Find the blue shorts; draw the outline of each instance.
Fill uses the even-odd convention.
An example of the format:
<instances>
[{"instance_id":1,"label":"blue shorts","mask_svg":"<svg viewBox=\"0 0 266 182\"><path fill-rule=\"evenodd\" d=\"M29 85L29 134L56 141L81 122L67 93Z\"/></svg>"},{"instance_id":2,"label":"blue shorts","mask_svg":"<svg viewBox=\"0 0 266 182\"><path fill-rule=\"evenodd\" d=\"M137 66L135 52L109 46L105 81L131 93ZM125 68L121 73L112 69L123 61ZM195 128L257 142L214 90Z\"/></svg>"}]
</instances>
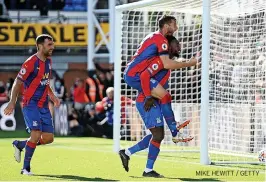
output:
<instances>
[{"instance_id":1,"label":"blue shorts","mask_svg":"<svg viewBox=\"0 0 266 182\"><path fill-rule=\"evenodd\" d=\"M36 106L24 106L22 110L23 113L27 131L29 132L32 130L39 130L43 132L52 133L54 133L54 129L52 117L50 112L49 108L39 108Z\"/></svg>"},{"instance_id":2,"label":"blue shorts","mask_svg":"<svg viewBox=\"0 0 266 182\"><path fill-rule=\"evenodd\" d=\"M143 120L146 127L148 129L156 127L160 127L164 126L163 114L162 116L160 105L158 101L156 99L155 105L156 103L156 107L152 107L147 113L144 109L144 105L145 101L143 102L136 102L136 106L138 111L140 115Z\"/></svg>"}]
</instances>

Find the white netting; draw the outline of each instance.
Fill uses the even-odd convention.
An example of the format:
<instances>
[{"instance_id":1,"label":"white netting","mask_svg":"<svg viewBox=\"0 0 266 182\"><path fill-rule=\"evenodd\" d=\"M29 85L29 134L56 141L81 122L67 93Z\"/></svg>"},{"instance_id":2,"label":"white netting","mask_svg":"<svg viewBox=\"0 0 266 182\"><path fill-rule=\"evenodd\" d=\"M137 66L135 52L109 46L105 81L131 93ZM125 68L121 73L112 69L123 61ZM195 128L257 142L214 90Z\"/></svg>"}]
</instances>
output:
<instances>
[{"instance_id":1,"label":"white netting","mask_svg":"<svg viewBox=\"0 0 266 182\"><path fill-rule=\"evenodd\" d=\"M209 120L209 147L212 160L223 161L244 161L257 162L257 152L266 147L266 111L265 90L266 86L261 83L266 83L266 73L265 41L266 39L265 10L266 0L222 0L212 0L211 11L211 48L209 76L210 89ZM202 22L202 1L198 0L171 0L173 1L162 0L161 3L128 11L122 11L122 72L133 55L142 39L149 33L157 30L157 21L163 14L167 14L175 16L177 20L179 29L176 35L182 46L182 50L181 57L189 59L192 56L196 56L201 62L201 56L202 32L201 28ZM200 67L195 67L172 71L171 75L169 92L171 92L173 99L173 107L177 121L183 121L191 118L192 122L184 132L192 135L196 138L191 142L187 144L180 144L178 149L187 150L198 150L200 143L200 104L201 82L201 71ZM146 134L144 126L134 106L127 103L122 105L122 117L125 117L126 122L123 126L122 139L134 140L139 140ZM121 94L135 101L137 93L134 89L128 88L121 77ZM165 148L173 149L170 133L167 130L165 140Z\"/></svg>"}]
</instances>

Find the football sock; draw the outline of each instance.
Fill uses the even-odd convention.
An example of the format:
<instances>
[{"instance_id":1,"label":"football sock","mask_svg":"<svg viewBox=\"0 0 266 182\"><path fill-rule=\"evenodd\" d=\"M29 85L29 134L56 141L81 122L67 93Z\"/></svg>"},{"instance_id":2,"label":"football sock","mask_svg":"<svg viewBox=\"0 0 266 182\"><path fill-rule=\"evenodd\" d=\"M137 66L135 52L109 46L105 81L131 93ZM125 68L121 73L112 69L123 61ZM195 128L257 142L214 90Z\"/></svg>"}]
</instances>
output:
<instances>
[{"instance_id":1,"label":"football sock","mask_svg":"<svg viewBox=\"0 0 266 182\"><path fill-rule=\"evenodd\" d=\"M151 169L152 171L155 162L160 151L160 143L153 140L150 141L148 156L148 159L146 165L146 169ZM149 171L144 171L147 172L151 172Z\"/></svg>"},{"instance_id":2,"label":"football sock","mask_svg":"<svg viewBox=\"0 0 266 182\"><path fill-rule=\"evenodd\" d=\"M22 150L25 148L27 141L28 140L24 140L22 141L18 141L17 147ZM44 145L45 144L42 139L40 139L37 144L38 145Z\"/></svg>"},{"instance_id":3,"label":"football sock","mask_svg":"<svg viewBox=\"0 0 266 182\"><path fill-rule=\"evenodd\" d=\"M28 140L24 140L22 141L18 141L17 147L22 150L25 148L27 141Z\"/></svg>"},{"instance_id":4,"label":"football sock","mask_svg":"<svg viewBox=\"0 0 266 182\"><path fill-rule=\"evenodd\" d=\"M40 138L37 144L38 145L44 145L45 144L43 140L41 139L43 138Z\"/></svg>"},{"instance_id":5,"label":"football sock","mask_svg":"<svg viewBox=\"0 0 266 182\"><path fill-rule=\"evenodd\" d=\"M153 171L153 169L145 168L144 172L145 171L147 173Z\"/></svg>"},{"instance_id":6,"label":"football sock","mask_svg":"<svg viewBox=\"0 0 266 182\"><path fill-rule=\"evenodd\" d=\"M148 134L150 135L146 135L143 139L133 146L129 148L124 152L129 156L137 152L145 149L148 148L150 141L152 137L152 134Z\"/></svg>"},{"instance_id":7,"label":"football sock","mask_svg":"<svg viewBox=\"0 0 266 182\"><path fill-rule=\"evenodd\" d=\"M175 120L174 113L171 106L171 98L170 94L166 94L160 101L161 101L161 111L168 126L170 130L173 137L175 137L177 134L178 133L177 124Z\"/></svg>"},{"instance_id":8,"label":"football sock","mask_svg":"<svg viewBox=\"0 0 266 182\"><path fill-rule=\"evenodd\" d=\"M30 163L36 147L36 144L29 141L27 141L25 149L25 155L23 169L31 170L30 169Z\"/></svg>"}]
</instances>

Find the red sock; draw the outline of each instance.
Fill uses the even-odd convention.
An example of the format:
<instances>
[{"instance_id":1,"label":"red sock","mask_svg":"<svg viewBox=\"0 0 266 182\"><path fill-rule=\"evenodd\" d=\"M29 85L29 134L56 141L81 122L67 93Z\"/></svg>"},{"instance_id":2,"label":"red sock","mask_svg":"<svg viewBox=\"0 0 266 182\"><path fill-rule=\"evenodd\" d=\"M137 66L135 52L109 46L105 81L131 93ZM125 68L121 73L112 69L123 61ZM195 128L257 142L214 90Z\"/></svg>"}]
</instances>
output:
<instances>
[{"instance_id":1,"label":"red sock","mask_svg":"<svg viewBox=\"0 0 266 182\"><path fill-rule=\"evenodd\" d=\"M44 145L45 144L43 140L42 141L42 137L38 142L37 145Z\"/></svg>"}]
</instances>

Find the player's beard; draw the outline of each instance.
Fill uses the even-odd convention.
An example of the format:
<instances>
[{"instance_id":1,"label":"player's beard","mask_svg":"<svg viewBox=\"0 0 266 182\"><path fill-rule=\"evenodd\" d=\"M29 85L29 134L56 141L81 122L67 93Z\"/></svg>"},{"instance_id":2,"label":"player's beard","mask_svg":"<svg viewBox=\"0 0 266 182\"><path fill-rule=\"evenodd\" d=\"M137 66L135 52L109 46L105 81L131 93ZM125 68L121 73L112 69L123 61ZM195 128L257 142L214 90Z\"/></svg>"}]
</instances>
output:
<instances>
[{"instance_id":1,"label":"player's beard","mask_svg":"<svg viewBox=\"0 0 266 182\"><path fill-rule=\"evenodd\" d=\"M170 27L169 27L167 32L167 36L168 35L172 36L174 33L173 29Z\"/></svg>"},{"instance_id":2,"label":"player's beard","mask_svg":"<svg viewBox=\"0 0 266 182\"><path fill-rule=\"evenodd\" d=\"M48 57L52 55L53 50L47 50L49 51L45 52L45 56Z\"/></svg>"},{"instance_id":3,"label":"player's beard","mask_svg":"<svg viewBox=\"0 0 266 182\"><path fill-rule=\"evenodd\" d=\"M179 58L179 53L174 53L176 54L170 54L169 57L171 59L175 58L173 57Z\"/></svg>"}]
</instances>

